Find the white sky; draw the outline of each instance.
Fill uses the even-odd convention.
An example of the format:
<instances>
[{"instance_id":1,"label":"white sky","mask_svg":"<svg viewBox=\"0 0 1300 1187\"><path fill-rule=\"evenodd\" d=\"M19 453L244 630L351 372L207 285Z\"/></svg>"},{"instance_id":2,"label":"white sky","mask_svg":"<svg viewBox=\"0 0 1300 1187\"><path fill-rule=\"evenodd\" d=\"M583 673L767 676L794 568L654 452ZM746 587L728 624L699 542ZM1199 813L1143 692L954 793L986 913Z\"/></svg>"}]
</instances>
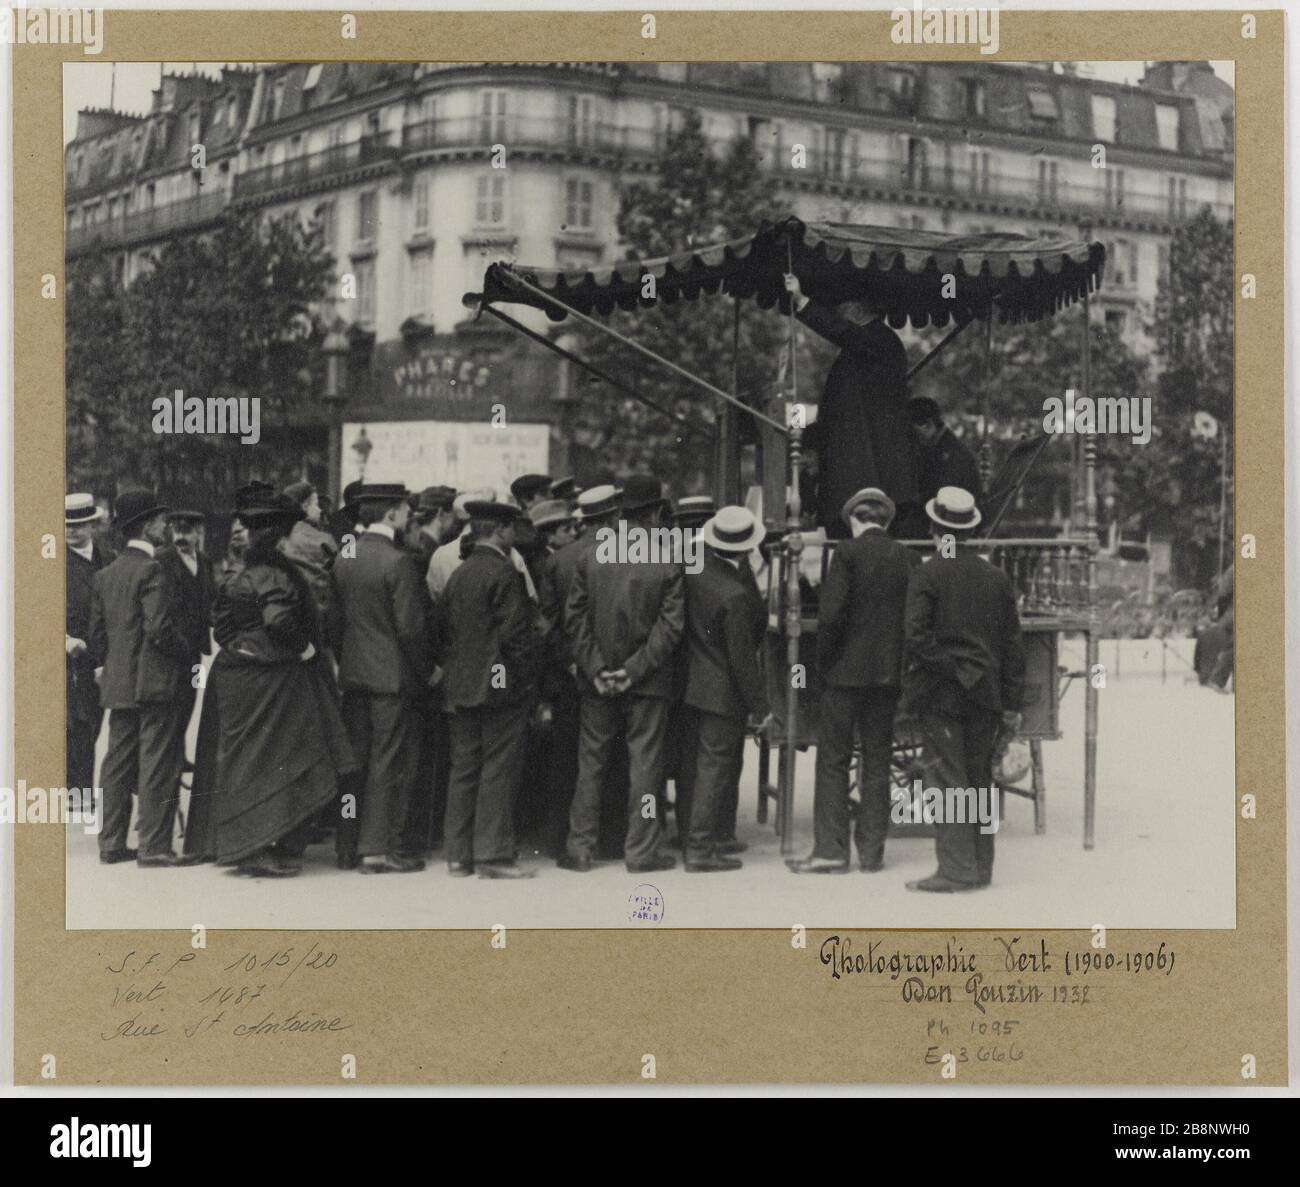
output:
<instances>
[{"instance_id":1,"label":"white sky","mask_svg":"<svg viewBox=\"0 0 1300 1187\"><path fill-rule=\"evenodd\" d=\"M157 86L164 66L169 72L184 73L196 70L215 76L219 73L220 64L194 63L117 63L114 82L114 63L68 63L64 69L64 145L75 136L77 110L87 106L109 107L111 94L114 109L135 113L146 113L150 108L152 90ZM1085 64L1095 77L1113 81L1135 83L1141 78L1144 62L1093 62ZM1234 79L1234 61L1212 62L1217 74L1231 84Z\"/></svg>"}]
</instances>

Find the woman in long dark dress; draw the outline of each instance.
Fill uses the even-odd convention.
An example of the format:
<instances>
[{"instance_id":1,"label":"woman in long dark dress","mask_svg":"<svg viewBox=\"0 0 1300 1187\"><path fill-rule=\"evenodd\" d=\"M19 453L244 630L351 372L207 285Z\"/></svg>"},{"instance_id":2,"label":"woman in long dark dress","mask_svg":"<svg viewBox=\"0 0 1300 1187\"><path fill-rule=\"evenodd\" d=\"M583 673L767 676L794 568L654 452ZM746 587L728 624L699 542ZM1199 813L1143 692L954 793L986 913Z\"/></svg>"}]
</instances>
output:
<instances>
[{"instance_id":1,"label":"woman in long dark dress","mask_svg":"<svg viewBox=\"0 0 1300 1187\"><path fill-rule=\"evenodd\" d=\"M259 505L242 507L238 514L251 533L245 568L219 589L213 606L214 635L221 649L212 665L217 678L208 682L218 701L219 737L213 802L216 859L247 875L283 877L298 873L300 867L276 853L278 843L293 849L296 834L320 808L338 801L340 778L358 769L339 711L336 692L323 647L314 599L304 577L276 547L303 512L292 500L270 494Z\"/></svg>"}]
</instances>

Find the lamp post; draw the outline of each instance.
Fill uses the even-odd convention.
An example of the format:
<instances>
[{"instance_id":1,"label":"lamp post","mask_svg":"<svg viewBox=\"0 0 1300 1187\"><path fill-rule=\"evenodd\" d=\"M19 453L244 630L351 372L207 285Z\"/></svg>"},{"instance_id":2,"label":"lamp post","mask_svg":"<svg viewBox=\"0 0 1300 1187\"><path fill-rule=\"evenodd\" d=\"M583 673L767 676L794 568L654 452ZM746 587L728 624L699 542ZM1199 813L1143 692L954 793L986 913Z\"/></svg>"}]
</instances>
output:
<instances>
[{"instance_id":1,"label":"lamp post","mask_svg":"<svg viewBox=\"0 0 1300 1187\"><path fill-rule=\"evenodd\" d=\"M328 471L328 487L332 506L338 507L341 492L341 428L343 407L348 395L348 370L347 366L350 344L345 331L346 325L341 318L334 317L331 322L321 347L325 363L322 395L329 412Z\"/></svg>"}]
</instances>

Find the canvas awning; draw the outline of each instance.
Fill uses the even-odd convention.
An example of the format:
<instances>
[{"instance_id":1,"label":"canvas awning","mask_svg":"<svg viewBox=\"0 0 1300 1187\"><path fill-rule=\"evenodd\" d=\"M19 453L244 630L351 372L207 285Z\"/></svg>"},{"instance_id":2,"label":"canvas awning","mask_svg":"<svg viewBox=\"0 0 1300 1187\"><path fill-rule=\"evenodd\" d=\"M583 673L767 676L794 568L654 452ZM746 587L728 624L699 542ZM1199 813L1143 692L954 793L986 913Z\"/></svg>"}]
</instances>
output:
<instances>
[{"instance_id":1,"label":"canvas awning","mask_svg":"<svg viewBox=\"0 0 1300 1187\"><path fill-rule=\"evenodd\" d=\"M922 327L986 316L991 305L1002 322L1034 321L1050 316L1100 285L1105 256L1103 244L1055 237L995 233L959 236L916 230L835 223L806 223L793 217L762 225L752 236L702 245L668 257L622 261L596 269L567 271L507 262L494 263L486 270L483 294L466 294L466 304L521 303L545 310L552 320L563 321L569 308L586 314L643 308L722 293L773 309L784 293L782 278L791 261L805 294L827 304L869 296L884 307L890 324ZM646 276L654 276L654 296L647 296Z\"/></svg>"}]
</instances>

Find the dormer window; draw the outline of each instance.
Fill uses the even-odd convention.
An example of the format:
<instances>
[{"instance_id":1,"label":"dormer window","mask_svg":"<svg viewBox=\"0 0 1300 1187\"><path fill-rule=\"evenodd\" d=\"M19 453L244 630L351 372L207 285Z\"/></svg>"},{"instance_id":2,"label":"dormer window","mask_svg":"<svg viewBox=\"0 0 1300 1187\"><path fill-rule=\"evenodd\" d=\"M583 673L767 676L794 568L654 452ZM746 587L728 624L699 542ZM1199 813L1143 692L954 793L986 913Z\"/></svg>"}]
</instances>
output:
<instances>
[{"instance_id":1,"label":"dormer window","mask_svg":"<svg viewBox=\"0 0 1300 1187\"><path fill-rule=\"evenodd\" d=\"M272 95L272 99L271 120L278 120L281 116L285 91L285 83L283 79L275 84Z\"/></svg>"},{"instance_id":2,"label":"dormer window","mask_svg":"<svg viewBox=\"0 0 1300 1187\"><path fill-rule=\"evenodd\" d=\"M189 141L191 145L198 143L200 131L200 119L198 111L192 111L188 117L188 129Z\"/></svg>"}]
</instances>

